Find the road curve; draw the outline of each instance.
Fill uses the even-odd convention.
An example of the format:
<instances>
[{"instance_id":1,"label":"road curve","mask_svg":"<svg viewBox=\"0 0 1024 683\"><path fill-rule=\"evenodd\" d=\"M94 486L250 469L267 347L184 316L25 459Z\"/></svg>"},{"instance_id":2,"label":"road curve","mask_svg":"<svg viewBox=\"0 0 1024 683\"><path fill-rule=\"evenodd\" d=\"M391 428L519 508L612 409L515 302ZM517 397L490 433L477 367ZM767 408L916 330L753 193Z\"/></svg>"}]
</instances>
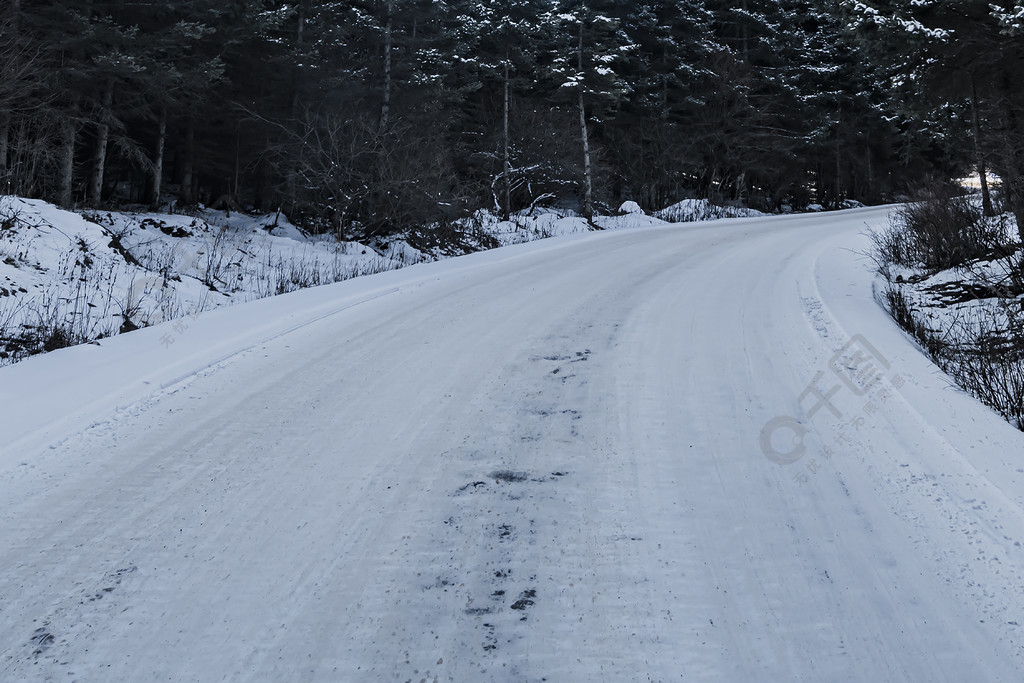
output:
<instances>
[{"instance_id":1,"label":"road curve","mask_svg":"<svg viewBox=\"0 0 1024 683\"><path fill-rule=\"evenodd\" d=\"M947 384L873 303L861 232L885 222L885 209L624 231L558 242L473 267L424 266L400 287L277 335L260 337L163 391L7 462L0 478L0 677L6 680L639 681L702 680L1020 680L1022 672L1024 485L1020 435ZM867 357L879 371L870 387L854 374ZM346 282L320 296L343 295Z\"/></svg>"}]
</instances>

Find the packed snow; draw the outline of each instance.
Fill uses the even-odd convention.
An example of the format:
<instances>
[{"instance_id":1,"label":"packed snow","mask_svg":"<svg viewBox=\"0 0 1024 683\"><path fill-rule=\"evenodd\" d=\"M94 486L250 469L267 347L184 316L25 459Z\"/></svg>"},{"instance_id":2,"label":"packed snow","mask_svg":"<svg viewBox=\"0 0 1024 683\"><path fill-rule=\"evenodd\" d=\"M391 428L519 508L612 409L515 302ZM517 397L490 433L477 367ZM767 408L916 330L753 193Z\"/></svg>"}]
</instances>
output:
<instances>
[{"instance_id":1,"label":"packed snow","mask_svg":"<svg viewBox=\"0 0 1024 683\"><path fill-rule=\"evenodd\" d=\"M949 382L873 300L866 229L886 224L886 208L679 225L584 232L418 265L216 310L0 367L0 537L0 665L9 680L864 680L1019 680L1024 669L1021 626L1024 615L1024 449L1019 432Z\"/></svg>"}]
</instances>

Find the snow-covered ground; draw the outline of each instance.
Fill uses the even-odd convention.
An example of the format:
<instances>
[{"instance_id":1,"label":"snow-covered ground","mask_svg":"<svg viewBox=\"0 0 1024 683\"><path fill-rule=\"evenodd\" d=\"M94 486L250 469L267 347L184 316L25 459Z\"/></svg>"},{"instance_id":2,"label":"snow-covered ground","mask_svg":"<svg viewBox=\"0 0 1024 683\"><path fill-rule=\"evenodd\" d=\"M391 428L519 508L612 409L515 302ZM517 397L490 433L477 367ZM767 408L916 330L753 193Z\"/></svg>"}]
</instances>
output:
<instances>
[{"instance_id":1,"label":"snow-covered ground","mask_svg":"<svg viewBox=\"0 0 1024 683\"><path fill-rule=\"evenodd\" d=\"M986 219L995 242L954 267L943 268L894 264L884 248L877 248L872 256L880 268L875 297L892 313L894 318L918 340L940 367L962 387L999 412L1011 423L1024 430L1024 246L1019 244L1017 226L1012 214ZM890 238L875 235L876 246Z\"/></svg>"},{"instance_id":2,"label":"snow-covered ground","mask_svg":"<svg viewBox=\"0 0 1024 683\"><path fill-rule=\"evenodd\" d=\"M99 212L81 214L62 210L41 201L2 196L0 206L0 364L70 341L86 341L185 316L194 316L229 303L241 302L396 267L401 263L358 243L308 238L280 216L252 217L208 210L195 215L144 214Z\"/></svg>"},{"instance_id":3,"label":"snow-covered ground","mask_svg":"<svg viewBox=\"0 0 1024 683\"><path fill-rule=\"evenodd\" d=\"M298 291L31 358L0 371L0 669L8 680L434 680L475 681L712 680L1015 681L1024 673L1024 443L1019 432L949 383L873 300L866 228L886 223L885 208L568 235Z\"/></svg>"},{"instance_id":4,"label":"snow-covered ground","mask_svg":"<svg viewBox=\"0 0 1024 683\"><path fill-rule=\"evenodd\" d=\"M64 211L42 201L0 196L0 366L40 352L110 336L168 320L193 317L218 307L486 249L594 229L583 219L564 212L542 209L521 212L505 222L484 210L443 230L434 226L370 244L305 235L281 215L250 216L206 209L191 215L173 214ZM599 228L622 229L662 223L639 214L597 218ZM704 201L690 200L684 204L703 207L700 219L711 218L717 208ZM674 216L665 220L699 220L694 213ZM737 214L723 209L715 217Z\"/></svg>"},{"instance_id":5,"label":"snow-covered ground","mask_svg":"<svg viewBox=\"0 0 1024 683\"><path fill-rule=\"evenodd\" d=\"M951 344L976 342L978 328L986 328L994 335L1009 337L1023 333L1021 328L1024 299L1021 263L1024 263L1024 249L1010 245L1001 253L970 261L962 266L933 272L924 269L902 268L890 265L885 276L880 276L877 290L894 289L899 291L912 311L918 315L929 331Z\"/></svg>"}]
</instances>

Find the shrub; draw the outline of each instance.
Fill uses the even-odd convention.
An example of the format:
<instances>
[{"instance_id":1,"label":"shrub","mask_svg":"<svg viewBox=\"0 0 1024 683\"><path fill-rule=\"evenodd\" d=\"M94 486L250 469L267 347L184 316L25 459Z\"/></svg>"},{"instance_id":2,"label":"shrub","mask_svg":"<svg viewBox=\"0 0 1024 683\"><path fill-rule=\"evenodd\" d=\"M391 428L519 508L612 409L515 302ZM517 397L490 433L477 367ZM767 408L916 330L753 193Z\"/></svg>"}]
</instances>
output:
<instances>
[{"instance_id":1,"label":"shrub","mask_svg":"<svg viewBox=\"0 0 1024 683\"><path fill-rule=\"evenodd\" d=\"M927 326L922 318L911 306L903 292L902 288L890 286L884 291L885 303L893 319L919 342L931 358L941 365L943 359L948 356L951 346L945 338Z\"/></svg>"},{"instance_id":2,"label":"shrub","mask_svg":"<svg viewBox=\"0 0 1024 683\"><path fill-rule=\"evenodd\" d=\"M869 230L868 236L872 243L873 249L869 255L878 267L878 271L889 278L889 269L890 265L908 266L914 262L914 248L909 232L893 218L889 226L880 231Z\"/></svg>"},{"instance_id":3,"label":"shrub","mask_svg":"<svg viewBox=\"0 0 1024 683\"><path fill-rule=\"evenodd\" d=\"M1024 430L1024 347L1019 330L1012 325L1006 330L995 320L995 316L976 320L970 331L972 343L960 351L943 369L953 377L957 384L994 409L1008 421L1019 429Z\"/></svg>"},{"instance_id":4,"label":"shrub","mask_svg":"<svg viewBox=\"0 0 1024 683\"><path fill-rule=\"evenodd\" d=\"M975 200L969 197L956 195L947 190L941 190L924 199L904 205L893 214L889 230L873 235L877 258L883 262L910 267L919 266L936 270L959 267L971 260L979 258L1004 245L1007 232L1003 217L986 218Z\"/></svg>"},{"instance_id":5,"label":"shrub","mask_svg":"<svg viewBox=\"0 0 1024 683\"><path fill-rule=\"evenodd\" d=\"M958 318L941 334L926 325L920 313L912 308L900 288L891 286L884 293L889 312L897 322L920 343L939 368L952 377L956 384L986 404L1019 429L1024 430L1024 337L1013 319L1003 320L992 310L977 311L968 319Z\"/></svg>"}]
</instances>

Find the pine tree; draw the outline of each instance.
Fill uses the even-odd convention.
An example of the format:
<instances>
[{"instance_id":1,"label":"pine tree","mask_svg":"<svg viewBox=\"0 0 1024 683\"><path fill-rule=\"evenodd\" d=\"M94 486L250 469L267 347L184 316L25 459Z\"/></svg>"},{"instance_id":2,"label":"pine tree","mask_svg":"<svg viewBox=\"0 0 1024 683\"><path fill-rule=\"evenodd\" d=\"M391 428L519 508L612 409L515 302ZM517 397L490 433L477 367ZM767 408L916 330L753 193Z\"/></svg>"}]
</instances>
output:
<instances>
[{"instance_id":1,"label":"pine tree","mask_svg":"<svg viewBox=\"0 0 1024 683\"><path fill-rule=\"evenodd\" d=\"M489 171L493 176L490 187L495 207L506 219L513 209L513 192L529 184L529 173L524 166L538 166L527 162L520 166L522 146L514 126L513 114L514 102L521 93L529 93L540 76L540 64L538 58L549 47L552 36L545 18L549 3L544 0L481 0L466 4L463 25L472 31L474 38L471 49L458 57L469 64L467 86L477 93L472 104L464 108L468 116L464 124L469 129L479 128L486 138L492 138L491 132L498 128L498 151L492 156L500 162L500 172Z\"/></svg>"},{"instance_id":2,"label":"pine tree","mask_svg":"<svg viewBox=\"0 0 1024 683\"><path fill-rule=\"evenodd\" d=\"M968 122L952 119L956 123L969 129L974 140L975 167L983 176L989 159L1001 177L1006 196L1017 217L1019 226L1024 224L1024 97L1018 85L1024 76L1024 58L1014 37L1018 2L978 3L967 0L890 0L886 2L866 2L847 0L845 4L854 25L873 48L877 59L884 60L898 77L898 85L912 98L928 104L923 116L939 111L963 108L969 111ZM987 210L990 204L986 195L985 200Z\"/></svg>"},{"instance_id":3,"label":"pine tree","mask_svg":"<svg viewBox=\"0 0 1024 683\"><path fill-rule=\"evenodd\" d=\"M504 215L547 198L576 199L589 217L601 203L635 198L650 209L693 193L773 207L816 200L836 205L848 197L884 198L907 176L954 172L964 153L956 139L973 129L978 167L991 165L1003 176L1012 206L1021 206L1024 95L1014 86L1023 76L1016 48L1024 15L1019 0L988 5L914 0L777 0L773 2L706 0L199 0L141 5L107 0L7 0L0 23L0 170L7 187L67 203L104 201L108 195L156 204L165 189L185 201L284 208L307 227L355 236L386 233L413 224L444 222L488 204ZM852 15L861 41L851 41L846 21Z\"/></svg>"},{"instance_id":4,"label":"pine tree","mask_svg":"<svg viewBox=\"0 0 1024 683\"><path fill-rule=\"evenodd\" d=\"M27 42L23 30L21 0L12 0L0 7L0 193L23 193L29 183L22 183L25 174L16 175L13 169L20 167L28 167L38 155L30 153L31 145L19 144L17 137L24 137L24 131L28 124L27 118L34 109L42 107L46 99L46 75ZM18 128L22 130L21 136L15 136Z\"/></svg>"},{"instance_id":5,"label":"pine tree","mask_svg":"<svg viewBox=\"0 0 1024 683\"><path fill-rule=\"evenodd\" d=\"M563 92L575 98L578 114L583 164L583 214L590 221L594 214L593 181L593 159L590 140L590 121L600 124L612 116L625 96L630 92L630 85L617 71L634 48L616 16L616 10L620 9L619 3L581 0L567 0L557 4L555 9L559 32L559 38L550 72Z\"/></svg>"},{"instance_id":6,"label":"pine tree","mask_svg":"<svg viewBox=\"0 0 1024 683\"><path fill-rule=\"evenodd\" d=\"M609 129L618 166L628 166L628 172L619 172L619 185L630 190L622 192L651 210L680 198L680 186L690 183L692 168L700 164L700 155L695 144L714 74L710 66L723 49L712 37L712 15L702 0L654 0L632 4L621 18L624 30L635 47L623 62L619 71L629 83L631 92Z\"/></svg>"},{"instance_id":7,"label":"pine tree","mask_svg":"<svg viewBox=\"0 0 1024 683\"><path fill-rule=\"evenodd\" d=\"M202 50L202 43L214 33L215 29L207 23L208 12L205 1L180 2L166 8L165 12L146 12L142 26L149 37L140 56L142 69L136 80L138 101L135 113L136 118L155 127L155 136L150 160L145 165L151 170L151 185L148 199L153 206L159 206L163 183L169 126L179 120L189 120L194 115L196 103L204 101L211 97L214 89L224 79L224 65L218 55Z\"/></svg>"}]
</instances>

